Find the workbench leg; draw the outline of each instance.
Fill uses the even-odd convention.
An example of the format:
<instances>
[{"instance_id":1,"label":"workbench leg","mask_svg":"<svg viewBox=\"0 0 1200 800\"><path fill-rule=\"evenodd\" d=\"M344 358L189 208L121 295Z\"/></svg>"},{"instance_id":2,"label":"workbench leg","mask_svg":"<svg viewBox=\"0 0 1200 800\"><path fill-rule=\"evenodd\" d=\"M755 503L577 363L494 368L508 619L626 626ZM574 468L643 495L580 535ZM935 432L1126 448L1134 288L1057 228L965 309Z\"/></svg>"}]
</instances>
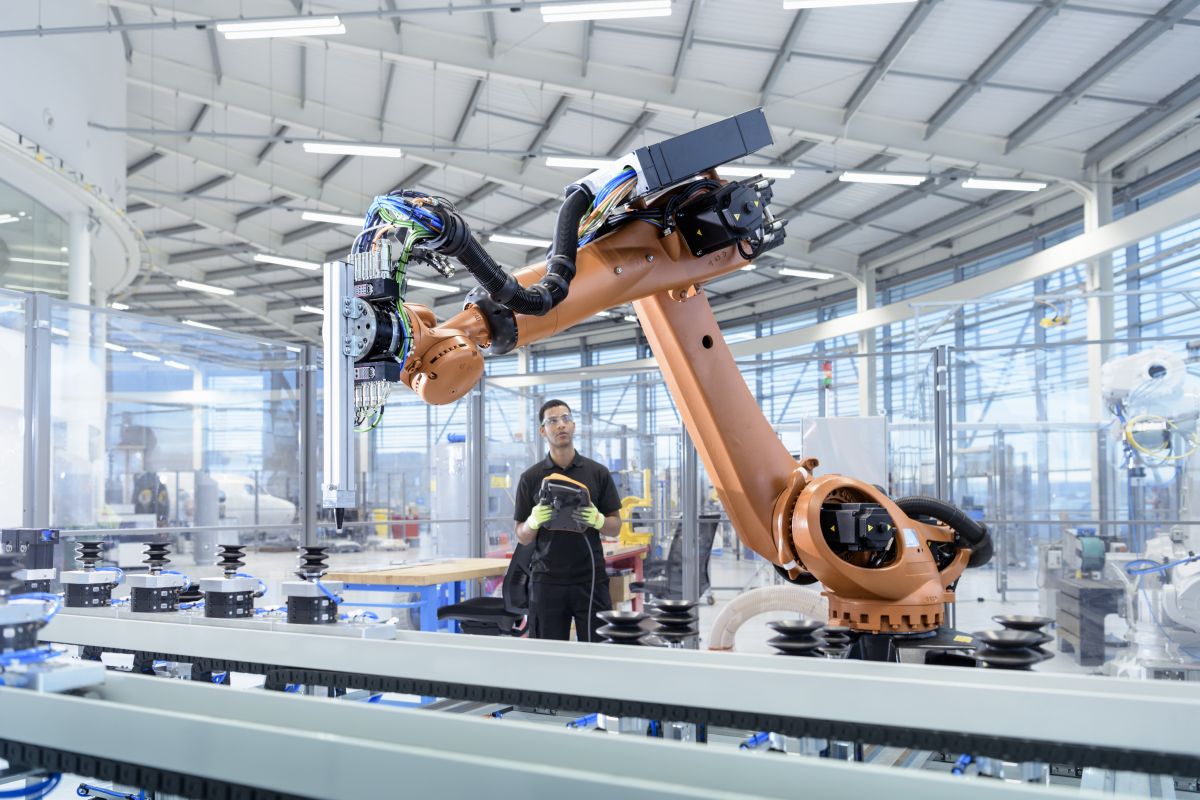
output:
<instances>
[{"instance_id":1,"label":"workbench leg","mask_svg":"<svg viewBox=\"0 0 1200 800\"><path fill-rule=\"evenodd\" d=\"M421 604L420 611L420 630L425 631L438 631L438 622L436 614L439 586L421 586L419 594Z\"/></svg>"},{"instance_id":2,"label":"workbench leg","mask_svg":"<svg viewBox=\"0 0 1200 800\"><path fill-rule=\"evenodd\" d=\"M644 558L640 554L634 557L634 581L640 582L644 581ZM644 602L644 596L642 593L632 594L631 601L631 607L635 612L641 610Z\"/></svg>"}]
</instances>

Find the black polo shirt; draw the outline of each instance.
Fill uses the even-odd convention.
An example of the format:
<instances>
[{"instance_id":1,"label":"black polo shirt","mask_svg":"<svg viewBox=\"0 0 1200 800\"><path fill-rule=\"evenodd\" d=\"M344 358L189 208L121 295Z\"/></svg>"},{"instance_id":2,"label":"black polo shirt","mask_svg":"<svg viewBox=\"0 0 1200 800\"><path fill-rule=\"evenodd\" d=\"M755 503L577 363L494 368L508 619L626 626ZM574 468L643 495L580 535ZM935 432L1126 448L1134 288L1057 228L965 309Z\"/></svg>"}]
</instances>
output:
<instances>
[{"instance_id":1,"label":"black polo shirt","mask_svg":"<svg viewBox=\"0 0 1200 800\"><path fill-rule=\"evenodd\" d=\"M561 584L591 582L594 562L596 579L606 578L603 551L599 531L591 529L582 534L566 531L550 531L543 527L537 531L531 569L533 580ZM605 517L620 511L621 502L609 470L597 462L582 456L576 452L574 459L566 468L560 467L548 456L524 472L518 482L515 499L514 518L518 523L526 520L537 502L537 496L544 478L555 473L562 474L587 486L593 504ZM592 559L588 555L589 546L592 552Z\"/></svg>"}]
</instances>

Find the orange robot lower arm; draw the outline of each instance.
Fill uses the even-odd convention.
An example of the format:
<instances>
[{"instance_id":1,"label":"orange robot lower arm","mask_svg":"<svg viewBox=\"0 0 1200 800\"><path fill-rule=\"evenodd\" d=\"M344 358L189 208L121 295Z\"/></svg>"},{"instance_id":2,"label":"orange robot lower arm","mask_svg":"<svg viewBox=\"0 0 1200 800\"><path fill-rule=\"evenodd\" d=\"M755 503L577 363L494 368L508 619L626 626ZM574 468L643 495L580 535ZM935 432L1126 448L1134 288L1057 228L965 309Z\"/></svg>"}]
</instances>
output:
<instances>
[{"instance_id":1,"label":"orange robot lower arm","mask_svg":"<svg viewBox=\"0 0 1200 800\"><path fill-rule=\"evenodd\" d=\"M877 488L843 475L812 476L815 458L799 464L788 452L751 395L721 334L702 285L748 263L733 246L700 257L690 253L678 231L663 237L651 224L634 221L578 251L576 274L566 299L544 316L515 315L517 348L536 343L613 306L632 301L669 390L737 534L744 543L798 583L818 580L825 586L831 621L864 631L904 633L933 630L943 623L944 604L953 601L953 588L970 556L949 527L915 520ZM483 374L482 348L490 347L493 327L480 307L471 306L439 325L428 308L406 305L413 325L412 345L402 378L426 403L448 403L465 395ZM892 543L888 552L868 563L863 554L841 547L822 522L822 511L846 503L879 504L890 519ZM543 276L544 265L516 272L518 282L527 287Z\"/></svg>"}]
</instances>

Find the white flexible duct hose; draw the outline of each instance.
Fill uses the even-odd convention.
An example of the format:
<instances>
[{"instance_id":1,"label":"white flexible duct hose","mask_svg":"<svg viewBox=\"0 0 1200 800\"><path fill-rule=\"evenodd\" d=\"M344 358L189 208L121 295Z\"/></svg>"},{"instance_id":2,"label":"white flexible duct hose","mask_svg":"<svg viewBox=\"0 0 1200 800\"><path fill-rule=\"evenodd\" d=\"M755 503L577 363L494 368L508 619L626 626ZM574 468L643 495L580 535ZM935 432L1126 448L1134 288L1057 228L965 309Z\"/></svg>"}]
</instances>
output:
<instances>
[{"instance_id":1,"label":"white flexible duct hose","mask_svg":"<svg viewBox=\"0 0 1200 800\"><path fill-rule=\"evenodd\" d=\"M788 585L775 585L755 589L737 596L720 612L714 622L709 641L709 650L733 650L736 631L748 620L761 614L778 611L793 611L813 619L828 620L827 602L817 589Z\"/></svg>"}]
</instances>

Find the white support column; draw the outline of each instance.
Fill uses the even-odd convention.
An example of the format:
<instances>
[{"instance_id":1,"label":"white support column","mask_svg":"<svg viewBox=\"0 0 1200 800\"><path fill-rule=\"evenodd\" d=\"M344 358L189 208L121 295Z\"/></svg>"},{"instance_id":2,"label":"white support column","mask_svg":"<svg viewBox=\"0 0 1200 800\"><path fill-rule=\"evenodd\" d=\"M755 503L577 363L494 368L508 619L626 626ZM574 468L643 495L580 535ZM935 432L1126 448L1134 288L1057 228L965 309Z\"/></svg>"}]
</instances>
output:
<instances>
[{"instance_id":1,"label":"white support column","mask_svg":"<svg viewBox=\"0 0 1200 800\"><path fill-rule=\"evenodd\" d=\"M538 440L538 431L530 427L534 412L529 401L530 391L528 387L522 386L519 390L522 411L517 428L521 436L521 440L527 444L532 458L536 458L541 446ZM532 359L528 347L517 350L518 365L517 370L518 375L529 375L532 370Z\"/></svg>"},{"instance_id":2,"label":"white support column","mask_svg":"<svg viewBox=\"0 0 1200 800\"><path fill-rule=\"evenodd\" d=\"M1106 253L1088 262L1086 280L1088 292L1102 294L1089 296L1087 304L1087 335L1089 340L1113 339L1115 327L1113 290L1114 286L1113 262L1110 254ZM1084 232L1090 233L1112 222L1112 178L1110 172L1099 173L1094 167L1089 174L1089 183L1084 194ZM1088 361L1090 419L1095 422L1103 421L1106 413L1100 388L1100 368L1109 355L1110 345L1089 346Z\"/></svg>"},{"instance_id":3,"label":"white support column","mask_svg":"<svg viewBox=\"0 0 1200 800\"><path fill-rule=\"evenodd\" d=\"M91 300L91 234L89 230L89 217L86 211L71 213L69 220L69 256L68 279L68 300L73 303L88 305Z\"/></svg>"},{"instance_id":4,"label":"white support column","mask_svg":"<svg viewBox=\"0 0 1200 800\"><path fill-rule=\"evenodd\" d=\"M858 358L859 398L858 416L874 416L877 412L877 389L876 328L858 332L858 352L862 357ZM870 267L864 267L860 276L860 280L856 282L857 312L862 313L876 307L876 270Z\"/></svg>"},{"instance_id":5,"label":"white support column","mask_svg":"<svg viewBox=\"0 0 1200 800\"><path fill-rule=\"evenodd\" d=\"M1092 340L1111 340L1115 332L1113 287L1114 283L1112 254L1105 252L1088 262L1086 270L1086 288L1090 294L1087 301L1087 339ZM1084 189L1084 234L1092 233L1112 222L1112 172L1099 172L1094 166L1089 172L1089 183ZM1103 401L1101 382L1101 369L1110 352L1111 344L1088 345L1088 373L1089 419L1098 424L1106 420L1107 413ZM1108 469L1103 432L1097 432L1096 444L1091 449L1093 479L1091 489L1092 507L1100 519L1106 518L1110 506Z\"/></svg>"}]
</instances>

